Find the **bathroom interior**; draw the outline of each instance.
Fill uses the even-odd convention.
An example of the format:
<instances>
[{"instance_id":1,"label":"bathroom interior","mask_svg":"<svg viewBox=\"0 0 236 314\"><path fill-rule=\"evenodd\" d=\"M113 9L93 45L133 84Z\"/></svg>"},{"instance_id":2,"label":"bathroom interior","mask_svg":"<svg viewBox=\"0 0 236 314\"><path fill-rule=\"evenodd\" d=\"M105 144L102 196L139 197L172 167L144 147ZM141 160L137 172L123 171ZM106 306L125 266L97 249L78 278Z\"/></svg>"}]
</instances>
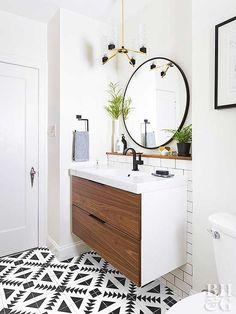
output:
<instances>
[{"instance_id":1,"label":"bathroom interior","mask_svg":"<svg viewBox=\"0 0 236 314\"><path fill-rule=\"evenodd\" d=\"M236 313L236 195L235 191L236 159L235 133L236 127L236 0L99 0L0 0L0 253L0 314L78 313L85 314L171 314Z\"/></svg>"}]
</instances>

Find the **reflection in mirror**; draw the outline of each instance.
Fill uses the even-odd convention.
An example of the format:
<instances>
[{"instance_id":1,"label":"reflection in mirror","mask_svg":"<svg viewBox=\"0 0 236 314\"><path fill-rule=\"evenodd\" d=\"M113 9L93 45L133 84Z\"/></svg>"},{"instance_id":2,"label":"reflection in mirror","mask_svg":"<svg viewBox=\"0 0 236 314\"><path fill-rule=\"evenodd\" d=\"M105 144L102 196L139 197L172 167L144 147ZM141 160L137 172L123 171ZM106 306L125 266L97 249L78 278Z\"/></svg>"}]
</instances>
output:
<instances>
[{"instance_id":1,"label":"reflection in mirror","mask_svg":"<svg viewBox=\"0 0 236 314\"><path fill-rule=\"evenodd\" d=\"M183 72L176 63L168 59L162 58L155 58L147 61L136 70L132 76L126 88L124 100L131 98L132 102L132 110L129 115L124 121L126 129L132 139L139 145L145 148L153 149L167 144L172 139L172 135L164 130L167 129L178 129L182 126L187 115L189 104L189 90L187 81Z\"/></svg>"}]
</instances>

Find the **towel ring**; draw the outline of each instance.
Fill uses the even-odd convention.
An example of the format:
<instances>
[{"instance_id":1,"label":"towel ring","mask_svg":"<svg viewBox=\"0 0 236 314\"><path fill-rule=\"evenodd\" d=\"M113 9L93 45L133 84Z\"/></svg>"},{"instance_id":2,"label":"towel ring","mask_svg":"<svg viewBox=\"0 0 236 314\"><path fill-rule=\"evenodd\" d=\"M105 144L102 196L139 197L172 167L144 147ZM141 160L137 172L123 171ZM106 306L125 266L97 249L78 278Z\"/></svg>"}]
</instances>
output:
<instances>
[{"instance_id":1,"label":"towel ring","mask_svg":"<svg viewBox=\"0 0 236 314\"><path fill-rule=\"evenodd\" d=\"M79 121L85 121L86 123L86 131L89 132L89 120L88 119L84 119L83 120L82 115L76 115L76 119Z\"/></svg>"}]
</instances>

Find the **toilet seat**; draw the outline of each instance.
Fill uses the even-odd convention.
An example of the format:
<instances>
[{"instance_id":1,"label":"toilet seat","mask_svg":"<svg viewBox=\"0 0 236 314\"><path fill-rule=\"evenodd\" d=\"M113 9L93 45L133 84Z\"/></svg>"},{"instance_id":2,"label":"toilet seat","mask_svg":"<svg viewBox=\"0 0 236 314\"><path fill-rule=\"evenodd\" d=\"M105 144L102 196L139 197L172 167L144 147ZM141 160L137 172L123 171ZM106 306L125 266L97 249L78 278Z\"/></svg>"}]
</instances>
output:
<instances>
[{"instance_id":1,"label":"toilet seat","mask_svg":"<svg viewBox=\"0 0 236 314\"><path fill-rule=\"evenodd\" d=\"M221 314L225 313L234 314L236 313L236 298L232 297L230 298L231 310L227 311L222 311L219 306L216 305L213 312L213 310L210 311L206 309L206 305L210 301L210 305L214 306L214 305L210 300L209 297L206 292L202 292L188 297L182 300L176 304L168 310L168 314L207 314L212 313L217 314ZM212 295L213 297L214 299L214 295Z\"/></svg>"}]
</instances>

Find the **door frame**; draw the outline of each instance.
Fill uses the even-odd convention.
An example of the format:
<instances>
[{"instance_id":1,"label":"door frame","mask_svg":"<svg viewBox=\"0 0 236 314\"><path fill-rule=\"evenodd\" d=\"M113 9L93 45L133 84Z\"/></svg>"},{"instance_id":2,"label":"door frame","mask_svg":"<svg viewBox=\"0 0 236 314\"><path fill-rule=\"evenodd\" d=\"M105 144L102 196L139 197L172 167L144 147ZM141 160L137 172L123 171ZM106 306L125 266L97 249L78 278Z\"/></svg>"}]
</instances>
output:
<instances>
[{"instance_id":1,"label":"door frame","mask_svg":"<svg viewBox=\"0 0 236 314\"><path fill-rule=\"evenodd\" d=\"M4 55L0 54L0 62L2 63L36 69L38 72L38 95L39 129L38 145L39 149L39 160L38 158L39 166L38 170L39 172L38 181L39 185L38 196L38 228L39 232L38 237L38 247L46 246L47 232L47 171L48 173L47 164L47 120L48 116L47 111L47 62L42 60L35 60L18 56L10 55Z\"/></svg>"}]
</instances>

